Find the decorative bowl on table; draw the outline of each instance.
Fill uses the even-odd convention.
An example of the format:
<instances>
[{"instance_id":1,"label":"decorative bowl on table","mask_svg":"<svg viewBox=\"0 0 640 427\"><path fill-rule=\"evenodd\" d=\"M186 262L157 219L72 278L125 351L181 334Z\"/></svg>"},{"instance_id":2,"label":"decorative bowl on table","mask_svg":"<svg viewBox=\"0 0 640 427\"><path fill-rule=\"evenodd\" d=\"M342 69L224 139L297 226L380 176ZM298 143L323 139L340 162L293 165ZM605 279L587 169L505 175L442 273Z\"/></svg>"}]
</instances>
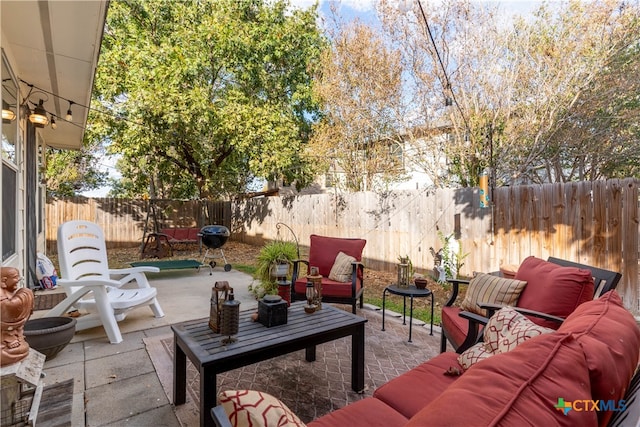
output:
<instances>
[{"instance_id":1,"label":"decorative bowl on table","mask_svg":"<svg viewBox=\"0 0 640 427\"><path fill-rule=\"evenodd\" d=\"M26 322L24 326L24 335L26 340L30 347L45 355L47 360L53 359L71 340L75 333L76 319L71 317L64 317L45 317L37 319L31 319Z\"/></svg>"},{"instance_id":2,"label":"decorative bowl on table","mask_svg":"<svg viewBox=\"0 0 640 427\"><path fill-rule=\"evenodd\" d=\"M415 278L414 281L415 285L417 289L425 289L427 286L428 282L426 278Z\"/></svg>"}]
</instances>

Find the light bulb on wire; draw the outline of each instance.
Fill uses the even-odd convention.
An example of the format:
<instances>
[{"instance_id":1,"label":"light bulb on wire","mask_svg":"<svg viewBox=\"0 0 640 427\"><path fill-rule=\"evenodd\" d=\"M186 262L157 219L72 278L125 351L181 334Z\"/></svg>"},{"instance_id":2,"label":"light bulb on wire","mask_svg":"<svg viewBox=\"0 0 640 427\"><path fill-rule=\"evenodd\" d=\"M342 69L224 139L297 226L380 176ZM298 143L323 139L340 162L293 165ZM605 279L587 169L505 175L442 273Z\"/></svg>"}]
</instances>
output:
<instances>
[{"instance_id":1,"label":"light bulb on wire","mask_svg":"<svg viewBox=\"0 0 640 427\"><path fill-rule=\"evenodd\" d=\"M65 119L70 122L71 121L73 120L72 112L71 107L73 104L73 102L71 101L69 101L69 106Z\"/></svg>"}]
</instances>

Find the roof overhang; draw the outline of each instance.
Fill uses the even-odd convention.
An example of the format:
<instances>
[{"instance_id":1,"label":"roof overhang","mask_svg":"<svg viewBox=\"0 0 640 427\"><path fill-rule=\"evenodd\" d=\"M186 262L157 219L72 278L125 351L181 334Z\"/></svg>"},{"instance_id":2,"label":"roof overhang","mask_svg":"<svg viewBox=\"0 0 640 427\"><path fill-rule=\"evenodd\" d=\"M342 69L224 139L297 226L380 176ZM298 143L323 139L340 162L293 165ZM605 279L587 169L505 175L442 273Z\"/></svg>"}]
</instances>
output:
<instances>
[{"instance_id":1,"label":"roof overhang","mask_svg":"<svg viewBox=\"0 0 640 427\"><path fill-rule=\"evenodd\" d=\"M0 4L1 9L2 47L10 53L11 63L14 72L19 79L34 86L33 91L45 92L45 109L56 116L57 130L47 126L39 130L46 144L55 148L81 149L89 109L80 106L89 106L109 0L43 1L24 1L2 0ZM64 118L69 107L69 100L79 105L72 106L73 120L67 123ZM31 88L26 83L20 83L21 96L25 97ZM35 93L29 99L35 104L43 96Z\"/></svg>"}]
</instances>

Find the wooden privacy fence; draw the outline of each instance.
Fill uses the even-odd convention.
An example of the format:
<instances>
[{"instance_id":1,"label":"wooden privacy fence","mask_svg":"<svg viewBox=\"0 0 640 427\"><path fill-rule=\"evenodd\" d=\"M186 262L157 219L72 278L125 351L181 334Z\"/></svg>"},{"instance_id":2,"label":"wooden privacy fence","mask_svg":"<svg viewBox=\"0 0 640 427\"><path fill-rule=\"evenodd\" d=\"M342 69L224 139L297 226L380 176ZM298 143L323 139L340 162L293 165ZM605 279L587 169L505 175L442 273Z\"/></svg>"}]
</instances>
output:
<instances>
[{"instance_id":1,"label":"wooden privacy fence","mask_svg":"<svg viewBox=\"0 0 640 427\"><path fill-rule=\"evenodd\" d=\"M45 232L48 252L56 252L56 234L59 225L70 220L87 220L99 224L103 229L108 248L129 247L142 243L145 235L158 229L180 227L200 227L210 224L219 224L230 226L230 204L200 200L133 200L129 199L72 197L62 199L48 200L47 205Z\"/></svg>"},{"instance_id":2,"label":"wooden privacy fence","mask_svg":"<svg viewBox=\"0 0 640 427\"><path fill-rule=\"evenodd\" d=\"M293 240L294 236L284 227L275 227L279 221L291 227L301 245L304 255L311 234L365 238L367 242L363 255L368 268L393 270L399 256L409 256L416 270L422 272L433 272L434 262L431 249L436 251L442 247L441 236L453 235L459 244L461 253L465 255L460 273L467 276L476 271L494 271L504 264L518 264L529 255L545 258L553 256L621 272L623 276L618 289L628 307L640 315L640 295L638 262L639 244L639 179L626 179L590 182L503 187L494 190L494 204L492 208L480 208L478 189L409 190L384 193L360 192L258 198L233 202L213 203L225 218L215 223L222 223L231 228L233 239L255 244L274 239ZM48 206L47 241L54 241L57 225L67 219L82 218L99 222L107 232L111 246L128 245L141 242L148 205L145 201L130 201L107 199L70 199L51 202ZM166 219L171 224L186 226L185 220L197 221L194 212L201 212L201 201L168 203Z\"/></svg>"}]
</instances>

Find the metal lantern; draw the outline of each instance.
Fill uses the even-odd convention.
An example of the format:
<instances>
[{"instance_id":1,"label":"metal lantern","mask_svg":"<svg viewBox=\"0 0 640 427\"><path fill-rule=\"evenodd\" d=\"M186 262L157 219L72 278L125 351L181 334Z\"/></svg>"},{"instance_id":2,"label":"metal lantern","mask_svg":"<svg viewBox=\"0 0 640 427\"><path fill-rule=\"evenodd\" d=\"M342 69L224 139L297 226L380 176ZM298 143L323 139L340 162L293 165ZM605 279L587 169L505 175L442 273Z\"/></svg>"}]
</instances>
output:
<instances>
[{"instance_id":1,"label":"metal lantern","mask_svg":"<svg viewBox=\"0 0 640 427\"><path fill-rule=\"evenodd\" d=\"M217 281L212 288L212 294L210 302L210 311L209 328L215 333L220 333L222 310L223 303L228 299L230 288L228 281Z\"/></svg>"},{"instance_id":2,"label":"metal lantern","mask_svg":"<svg viewBox=\"0 0 640 427\"><path fill-rule=\"evenodd\" d=\"M313 305L315 305L317 310L320 310L322 307L322 276L318 274L312 275L307 276L307 281L312 283L314 288Z\"/></svg>"},{"instance_id":3,"label":"metal lantern","mask_svg":"<svg viewBox=\"0 0 640 427\"><path fill-rule=\"evenodd\" d=\"M240 302L234 299L233 289L231 289L228 298L222 305L222 310L220 330L220 334L227 336L221 341L225 344L235 342L237 339L231 336L237 334L239 330L239 310Z\"/></svg>"},{"instance_id":4,"label":"metal lantern","mask_svg":"<svg viewBox=\"0 0 640 427\"><path fill-rule=\"evenodd\" d=\"M400 288L408 288L410 280L409 279L409 267L408 258L400 258L400 262L397 267L397 286Z\"/></svg>"},{"instance_id":5,"label":"metal lantern","mask_svg":"<svg viewBox=\"0 0 640 427\"><path fill-rule=\"evenodd\" d=\"M307 305L312 306L314 302L315 296L315 288L313 282L307 280L306 291Z\"/></svg>"}]
</instances>

